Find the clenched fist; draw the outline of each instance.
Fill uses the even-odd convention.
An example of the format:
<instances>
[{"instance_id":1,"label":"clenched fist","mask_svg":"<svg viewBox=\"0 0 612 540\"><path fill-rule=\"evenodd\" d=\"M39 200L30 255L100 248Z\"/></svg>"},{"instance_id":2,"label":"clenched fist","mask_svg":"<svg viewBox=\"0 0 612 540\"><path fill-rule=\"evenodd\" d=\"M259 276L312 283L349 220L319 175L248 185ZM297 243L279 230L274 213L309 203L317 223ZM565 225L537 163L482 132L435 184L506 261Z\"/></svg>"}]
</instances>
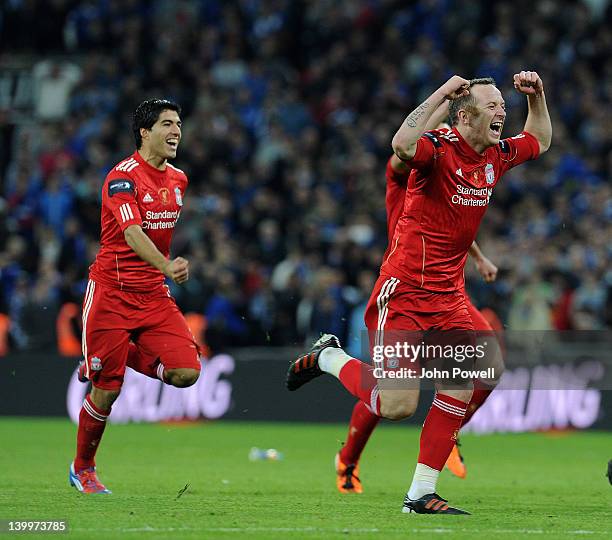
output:
<instances>
[{"instance_id":1,"label":"clenched fist","mask_svg":"<svg viewBox=\"0 0 612 540\"><path fill-rule=\"evenodd\" d=\"M168 262L164 269L164 274L171 279L177 284L181 284L185 282L189 279L189 262L185 259L181 257L176 257L176 258Z\"/></svg>"},{"instance_id":2,"label":"clenched fist","mask_svg":"<svg viewBox=\"0 0 612 540\"><path fill-rule=\"evenodd\" d=\"M542 80L536 71L522 71L521 72L513 76L513 81L515 89L519 92L528 95L541 95L544 89Z\"/></svg>"},{"instance_id":3,"label":"clenched fist","mask_svg":"<svg viewBox=\"0 0 612 540\"><path fill-rule=\"evenodd\" d=\"M486 283L490 283L496 280L498 271L498 267L487 258L483 256L476 260L475 264L478 271Z\"/></svg>"},{"instance_id":4,"label":"clenched fist","mask_svg":"<svg viewBox=\"0 0 612 540\"><path fill-rule=\"evenodd\" d=\"M468 80L457 75L453 75L446 83L444 83L440 89L443 92L446 99L451 100L457 99L464 96L469 95L469 80Z\"/></svg>"}]
</instances>

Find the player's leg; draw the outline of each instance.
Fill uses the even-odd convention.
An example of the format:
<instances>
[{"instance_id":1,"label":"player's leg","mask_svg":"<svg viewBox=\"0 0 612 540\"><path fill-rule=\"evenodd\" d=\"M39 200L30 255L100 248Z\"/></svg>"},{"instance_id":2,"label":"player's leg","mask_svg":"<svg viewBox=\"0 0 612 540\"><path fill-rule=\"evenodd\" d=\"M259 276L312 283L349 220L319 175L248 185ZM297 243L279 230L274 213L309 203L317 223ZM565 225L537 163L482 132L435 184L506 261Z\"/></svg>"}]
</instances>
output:
<instances>
[{"instance_id":1,"label":"player's leg","mask_svg":"<svg viewBox=\"0 0 612 540\"><path fill-rule=\"evenodd\" d=\"M451 507L436 493L438 477L446 462L456 442L456 435L460 427L470 393L467 389L456 393L449 391L437 390L436 396L424 422L420 437L419 454L412 481L404 500L403 512L464 514L468 512Z\"/></svg>"},{"instance_id":2,"label":"player's leg","mask_svg":"<svg viewBox=\"0 0 612 540\"><path fill-rule=\"evenodd\" d=\"M362 493L363 489L359 475L359 461L361 454L380 419L380 417L372 412L368 406L362 401L357 401L353 409L348 429L347 438L342 448L335 457L336 482L338 490L343 493Z\"/></svg>"},{"instance_id":3,"label":"player's leg","mask_svg":"<svg viewBox=\"0 0 612 540\"><path fill-rule=\"evenodd\" d=\"M198 347L185 319L172 298L164 295L151 300L147 308L146 327L140 329L138 333L134 338L136 345L144 358L158 358L156 365L156 376L167 384L182 388L192 386L199 378L201 367Z\"/></svg>"},{"instance_id":4,"label":"player's leg","mask_svg":"<svg viewBox=\"0 0 612 540\"><path fill-rule=\"evenodd\" d=\"M286 379L286 386L289 391L294 391L318 376L328 373L338 378L348 391L356 397L369 405L376 414L380 414L380 407L379 392L376 379L372 375L373 369L370 365L350 356L341 348L339 340L336 336L329 334L323 334L313 345L309 351L290 364Z\"/></svg>"},{"instance_id":5,"label":"player's leg","mask_svg":"<svg viewBox=\"0 0 612 540\"><path fill-rule=\"evenodd\" d=\"M325 373L335 376L351 394L366 404L374 414L393 420L403 419L413 414L418 400L418 389L394 386L382 392L375 374L375 367L369 363L361 361L348 355L341 347L337 337L326 333L314 343L312 349L291 364L287 373L286 386L291 391L297 390L304 384ZM382 332L388 320L389 324L397 314L401 317L402 313L389 308L390 301L401 282L394 277L380 276L375 286L366 310L366 325L370 328L375 328Z\"/></svg>"},{"instance_id":6,"label":"player's leg","mask_svg":"<svg viewBox=\"0 0 612 540\"><path fill-rule=\"evenodd\" d=\"M355 406L350 420L346 442L335 459L337 489L342 493L353 492L359 493L363 492L362 482L359 477L359 459L371 435L378 424L380 417L372 412L371 408L362 401L358 401ZM377 301L375 310L373 302L365 312L365 322L368 327L369 353L370 358L374 358L377 345L393 345L394 339L406 339L411 332L384 332L385 324L389 317L381 317L389 305ZM387 384L382 384L378 381L384 407L384 414L395 417L409 416L416 408L418 401L418 384L411 385L412 391L404 393L390 392ZM399 390L406 389L406 384L402 384ZM374 295L378 301L380 292ZM404 325L409 325L404 320Z\"/></svg>"},{"instance_id":7,"label":"player's leg","mask_svg":"<svg viewBox=\"0 0 612 540\"><path fill-rule=\"evenodd\" d=\"M138 372L151 378L158 379L168 384L179 387L191 386L198 378L199 374L199 370L191 368L183 368L167 369L168 359L163 365L158 355L148 355L139 347L131 341L128 349L127 366Z\"/></svg>"},{"instance_id":8,"label":"player's leg","mask_svg":"<svg viewBox=\"0 0 612 540\"><path fill-rule=\"evenodd\" d=\"M486 400L497 384L503 370L503 359L496 334L487 320L482 314L471 302L466 294L466 305L474 326L477 346L481 346L484 352L483 358L475 361L475 369L480 371L492 367L494 375L492 379L478 379L474 381L474 389L463 420L462 427L466 424ZM446 468L457 477L463 479L467 477L467 468L463 455L459 448L459 438L456 442L446 462Z\"/></svg>"},{"instance_id":9,"label":"player's leg","mask_svg":"<svg viewBox=\"0 0 612 540\"><path fill-rule=\"evenodd\" d=\"M426 418L421 432L418 459L413 478L407 497L412 501L416 501L426 495L435 494L438 477L455 445L457 436L471 395L471 389L453 390L438 388L434 399Z\"/></svg>"},{"instance_id":10,"label":"player's leg","mask_svg":"<svg viewBox=\"0 0 612 540\"><path fill-rule=\"evenodd\" d=\"M484 403L499 382L504 369L503 355L498 337L488 321L466 296L466 303L468 311L473 323L476 334L477 343L482 345L484 352L483 358L477 361L476 369L481 370L492 368L493 374L492 378L475 380L474 390L466 412L462 426L466 425L475 413Z\"/></svg>"},{"instance_id":11,"label":"player's leg","mask_svg":"<svg viewBox=\"0 0 612 540\"><path fill-rule=\"evenodd\" d=\"M456 439L472 395L473 387L472 380L450 379L435 380L436 393L424 423L420 439L419 454L412 482L404 501L403 511L407 513L449 513L460 514L466 512L448 506L445 500L437 495L436 488L438 477L455 445ZM471 320L464 302L461 298L438 298L440 312L445 308L451 315L439 326L457 330L435 332L429 335L427 344L440 345L444 348L473 345L474 339ZM452 366L442 366L441 372L452 369Z\"/></svg>"},{"instance_id":12,"label":"player's leg","mask_svg":"<svg viewBox=\"0 0 612 540\"><path fill-rule=\"evenodd\" d=\"M122 323L115 315L121 308L116 292L100 287L90 280L85 298L83 317L83 340L82 344L87 378L92 381L92 389L85 399L79 415L76 456L70 467L69 479L71 484L80 491L86 493L111 493L97 479L95 467L95 456L104 432L113 403L119 394L123 380L129 337L127 330L115 328Z\"/></svg>"},{"instance_id":13,"label":"player's leg","mask_svg":"<svg viewBox=\"0 0 612 540\"><path fill-rule=\"evenodd\" d=\"M139 373L143 374L148 377L156 379L160 379L159 370L160 361L158 356L154 355L146 355L135 343L130 341L128 348L127 361L126 363L128 367Z\"/></svg>"},{"instance_id":14,"label":"player's leg","mask_svg":"<svg viewBox=\"0 0 612 540\"><path fill-rule=\"evenodd\" d=\"M158 356L146 356L134 343L130 341L128 348L126 365L135 371L151 378L160 379L159 366L160 362ZM89 380L86 374L87 370L87 366L84 359L79 366L78 377L81 382L86 382Z\"/></svg>"},{"instance_id":15,"label":"player's leg","mask_svg":"<svg viewBox=\"0 0 612 540\"><path fill-rule=\"evenodd\" d=\"M166 383L179 388L183 388L191 386L196 383L199 377L201 369L193 367L186 368L181 367L179 368L167 368L164 372L164 378ZM186 353L194 353L186 348L184 351L174 351L165 356L165 364L174 363L170 358L170 356L176 355L176 363L182 363L186 357ZM199 357L196 353L193 357L195 362L199 362Z\"/></svg>"},{"instance_id":16,"label":"player's leg","mask_svg":"<svg viewBox=\"0 0 612 540\"><path fill-rule=\"evenodd\" d=\"M364 449L379 421L381 416L393 420L403 419L412 415L417 408L419 393L419 384L417 379L403 381L395 388L390 388L391 384L387 381L379 382L380 389L381 409L381 415L374 414L368 405L359 400L354 407L350 422L346 443L337 455L335 460L337 487L340 492L352 492L361 493L363 488L359 473L359 460Z\"/></svg>"}]
</instances>

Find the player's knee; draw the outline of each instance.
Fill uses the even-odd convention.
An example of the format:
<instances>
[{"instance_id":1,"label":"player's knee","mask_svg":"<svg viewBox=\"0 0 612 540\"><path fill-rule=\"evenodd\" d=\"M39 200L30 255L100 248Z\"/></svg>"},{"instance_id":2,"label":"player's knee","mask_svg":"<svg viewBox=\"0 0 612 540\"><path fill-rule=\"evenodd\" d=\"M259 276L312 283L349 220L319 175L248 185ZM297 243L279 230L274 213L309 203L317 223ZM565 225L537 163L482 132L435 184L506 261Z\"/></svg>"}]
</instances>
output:
<instances>
[{"instance_id":1,"label":"player's knee","mask_svg":"<svg viewBox=\"0 0 612 540\"><path fill-rule=\"evenodd\" d=\"M177 369L167 370L165 373L166 380L172 385L176 387L183 388L191 386L196 383L199 377L200 371L195 369L187 368L179 368Z\"/></svg>"},{"instance_id":2,"label":"player's knee","mask_svg":"<svg viewBox=\"0 0 612 540\"><path fill-rule=\"evenodd\" d=\"M498 370L497 368L495 371L495 376L494 378L484 379L480 379L479 382L486 387L492 389L496 387L499 384L501 376L502 375L504 370L503 367Z\"/></svg>"},{"instance_id":3,"label":"player's knee","mask_svg":"<svg viewBox=\"0 0 612 540\"><path fill-rule=\"evenodd\" d=\"M113 404L119 395L121 390L106 390L92 386L90 394L90 398L96 407L102 410L110 410Z\"/></svg>"},{"instance_id":4,"label":"player's knee","mask_svg":"<svg viewBox=\"0 0 612 540\"><path fill-rule=\"evenodd\" d=\"M477 363L477 369L483 371L485 370L492 375L485 379L481 377L480 382L489 387L493 388L497 386L505 369L504 356L501 348L497 342L494 342L489 352L481 362Z\"/></svg>"},{"instance_id":5,"label":"player's knee","mask_svg":"<svg viewBox=\"0 0 612 540\"><path fill-rule=\"evenodd\" d=\"M411 397L400 400L391 400L385 401L381 400L381 415L386 418L392 420L400 420L411 417L415 412L418 404L418 400Z\"/></svg>"},{"instance_id":6,"label":"player's knee","mask_svg":"<svg viewBox=\"0 0 612 540\"><path fill-rule=\"evenodd\" d=\"M502 359L495 366L494 373L494 377L495 378L491 379L491 383L493 386L497 386L505 370L505 365Z\"/></svg>"}]
</instances>

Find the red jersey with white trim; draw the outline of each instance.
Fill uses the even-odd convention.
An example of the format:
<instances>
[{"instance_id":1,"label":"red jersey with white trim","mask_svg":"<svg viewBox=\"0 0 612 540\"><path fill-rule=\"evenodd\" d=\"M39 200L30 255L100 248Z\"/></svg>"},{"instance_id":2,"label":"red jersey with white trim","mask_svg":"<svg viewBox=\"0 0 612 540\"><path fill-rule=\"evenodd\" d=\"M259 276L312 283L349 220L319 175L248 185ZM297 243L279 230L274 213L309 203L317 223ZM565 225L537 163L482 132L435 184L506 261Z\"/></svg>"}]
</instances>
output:
<instances>
[{"instance_id":1,"label":"red jersey with white trim","mask_svg":"<svg viewBox=\"0 0 612 540\"><path fill-rule=\"evenodd\" d=\"M169 256L172 237L183 203L183 198L188 181L184 172L168 163L164 171L159 170L148 164L137 151L131 156L123 160L110 171L104 182L102 191L101 228L100 249L94 262L90 268L90 279L107 286L131 292L151 292L164 285L165 277L161 272L140 258L127 243L124 236L124 230L131 225L140 225L145 233L165 257Z\"/></svg>"},{"instance_id":2,"label":"red jersey with white trim","mask_svg":"<svg viewBox=\"0 0 612 540\"><path fill-rule=\"evenodd\" d=\"M381 268L381 273L394 276L403 281L432 292L450 292L464 289L463 271L469 247L473 242L495 186L506 171L528 160L537 158L539 154L539 143L531 134L524 132L514 137L507 139L479 154L469 146L456 129L426 132L418 141L415 156L405 162L413 169L409 177L402 214L395 228L388 255Z\"/></svg>"},{"instance_id":3,"label":"red jersey with white trim","mask_svg":"<svg viewBox=\"0 0 612 540\"><path fill-rule=\"evenodd\" d=\"M397 171L392 167L391 158L387 161L386 172L386 198L385 196L387 219L387 235L388 243L387 248L383 257L383 262L387 258L391 250L392 241L394 234L395 228L402 214L404 205L408 180L411 170L403 171Z\"/></svg>"}]
</instances>

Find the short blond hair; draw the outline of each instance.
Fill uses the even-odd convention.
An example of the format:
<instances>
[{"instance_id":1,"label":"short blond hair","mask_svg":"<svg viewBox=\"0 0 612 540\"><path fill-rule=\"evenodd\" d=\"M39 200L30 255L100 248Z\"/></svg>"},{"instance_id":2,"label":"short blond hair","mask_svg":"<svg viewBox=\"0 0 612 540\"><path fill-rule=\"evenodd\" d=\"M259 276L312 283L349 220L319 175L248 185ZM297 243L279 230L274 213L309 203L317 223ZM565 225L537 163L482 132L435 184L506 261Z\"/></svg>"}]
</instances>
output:
<instances>
[{"instance_id":1,"label":"short blond hair","mask_svg":"<svg viewBox=\"0 0 612 540\"><path fill-rule=\"evenodd\" d=\"M466 96L450 101L449 108L449 117L451 126L455 126L459 123L458 113L460 109L474 108L476 104L476 99L471 93ZM483 78L477 78L469 80L469 89L476 85L491 85L496 86L496 83L494 79L490 77Z\"/></svg>"}]
</instances>

